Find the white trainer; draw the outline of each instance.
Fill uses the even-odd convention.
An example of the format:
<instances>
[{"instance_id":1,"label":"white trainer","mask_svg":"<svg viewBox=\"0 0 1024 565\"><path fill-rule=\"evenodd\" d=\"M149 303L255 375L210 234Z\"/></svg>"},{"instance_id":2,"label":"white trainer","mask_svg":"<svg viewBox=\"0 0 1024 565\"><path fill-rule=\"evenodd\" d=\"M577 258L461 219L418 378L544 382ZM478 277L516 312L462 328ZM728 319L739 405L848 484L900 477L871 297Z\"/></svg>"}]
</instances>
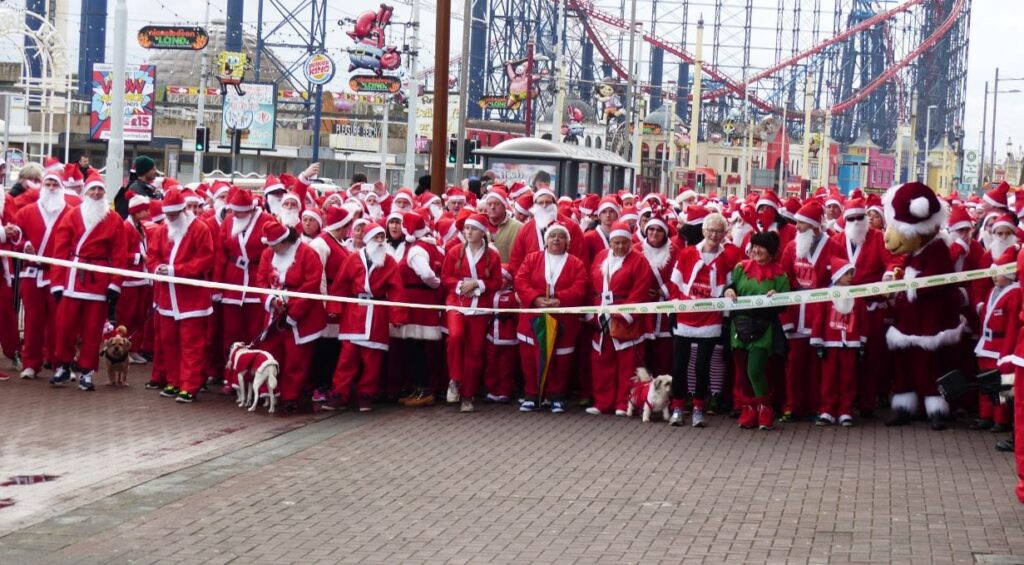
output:
<instances>
[{"instance_id":1,"label":"white trainer","mask_svg":"<svg viewBox=\"0 0 1024 565\"><path fill-rule=\"evenodd\" d=\"M447 392L446 399L448 403L456 403L460 401L460 396L458 384L454 381L450 381L449 386Z\"/></svg>"}]
</instances>

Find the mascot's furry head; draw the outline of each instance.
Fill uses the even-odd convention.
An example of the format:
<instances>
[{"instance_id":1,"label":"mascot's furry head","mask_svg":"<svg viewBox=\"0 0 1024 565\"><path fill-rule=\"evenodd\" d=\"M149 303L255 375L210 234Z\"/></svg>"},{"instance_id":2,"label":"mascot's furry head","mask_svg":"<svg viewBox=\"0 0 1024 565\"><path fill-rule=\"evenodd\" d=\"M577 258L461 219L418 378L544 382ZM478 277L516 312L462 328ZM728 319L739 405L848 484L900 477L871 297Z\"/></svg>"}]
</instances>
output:
<instances>
[{"instance_id":1,"label":"mascot's furry head","mask_svg":"<svg viewBox=\"0 0 1024 565\"><path fill-rule=\"evenodd\" d=\"M949 211L930 187L918 182L913 182L895 186L887 190L883 198L884 212L887 227L885 233L885 244L887 249L894 254L911 254L920 249L935 237L946 223Z\"/></svg>"}]
</instances>

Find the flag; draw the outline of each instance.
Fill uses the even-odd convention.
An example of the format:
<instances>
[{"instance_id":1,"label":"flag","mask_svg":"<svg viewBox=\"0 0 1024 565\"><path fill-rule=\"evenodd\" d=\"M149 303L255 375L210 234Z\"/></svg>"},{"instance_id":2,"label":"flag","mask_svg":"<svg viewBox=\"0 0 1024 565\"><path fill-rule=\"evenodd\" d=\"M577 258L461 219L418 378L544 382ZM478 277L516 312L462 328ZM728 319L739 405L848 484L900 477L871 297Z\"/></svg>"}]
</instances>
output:
<instances>
[{"instance_id":1,"label":"flag","mask_svg":"<svg viewBox=\"0 0 1024 565\"><path fill-rule=\"evenodd\" d=\"M558 330L558 324L554 316L546 313L537 317L531 322L535 335L535 341L538 352L538 403L543 399L544 389L551 359L554 354Z\"/></svg>"}]
</instances>

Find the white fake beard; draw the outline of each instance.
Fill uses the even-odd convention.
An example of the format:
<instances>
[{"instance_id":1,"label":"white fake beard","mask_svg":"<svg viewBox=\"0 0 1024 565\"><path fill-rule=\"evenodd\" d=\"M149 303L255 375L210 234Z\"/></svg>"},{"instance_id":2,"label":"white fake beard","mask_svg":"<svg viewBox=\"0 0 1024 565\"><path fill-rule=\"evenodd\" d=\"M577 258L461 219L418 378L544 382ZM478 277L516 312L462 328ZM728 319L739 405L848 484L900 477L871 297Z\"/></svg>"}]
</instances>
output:
<instances>
[{"instance_id":1,"label":"white fake beard","mask_svg":"<svg viewBox=\"0 0 1024 565\"><path fill-rule=\"evenodd\" d=\"M41 189L38 202L40 206L45 213L51 215L60 212L64 207L66 205L63 192L59 190L53 191L46 189Z\"/></svg>"},{"instance_id":2,"label":"white fake beard","mask_svg":"<svg viewBox=\"0 0 1024 565\"><path fill-rule=\"evenodd\" d=\"M366 252L373 266L378 267L383 264L387 256L387 244L374 241L366 242Z\"/></svg>"},{"instance_id":3,"label":"white fake beard","mask_svg":"<svg viewBox=\"0 0 1024 565\"><path fill-rule=\"evenodd\" d=\"M1010 235L1002 238L993 235L989 243L991 254L993 261L1001 257L1010 248L1017 243L1017 239L1015 235Z\"/></svg>"},{"instance_id":4,"label":"white fake beard","mask_svg":"<svg viewBox=\"0 0 1024 565\"><path fill-rule=\"evenodd\" d=\"M218 220L223 217L222 213L227 204L226 205L226 201L218 199L213 200L213 207L215 212L215 216Z\"/></svg>"},{"instance_id":5,"label":"white fake beard","mask_svg":"<svg viewBox=\"0 0 1024 565\"><path fill-rule=\"evenodd\" d=\"M90 197L86 197L80 206L83 222L87 230L92 230L110 211L108 204L104 198L94 199Z\"/></svg>"},{"instance_id":6,"label":"white fake beard","mask_svg":"<svg viewBox=\"0 0 1024 565\"><path fill-rule=\"evenodd\" d=\"M809 258L815 238L813 230L808 230L804 232L798 232L795 237L796 253L797 258L801 259L805 259Z\"/></svg>"},{"instance_id":7,"label":"white fake beard","mask_svg":"<svg viewBox=\"0 0 1024 565\"><path fill-rule=\"evenodd\" d=\"M747 234L751 232L753 228L744 222L739 222L741 223L734 224L731 230L730 235L732 243L737 246L741 245Z\"/></svg>"},{"instance_id":8,"label":"white fake beard","mask_svg":"<svg viewBox=\"0 0 1024 565\"><path fill-rule=\"evenodd\" d=\"M544 229L557 218L557 209L555 205L534 205L531 209L531 211L538 227Z\"/></svg>"},{"instance_id":9,"label":"white fake beard","mask_svg":"<svg viewBox=\"0 0 1024 565\"><path fill-rule=\"evenodd\" d=\"M271 214L276 215L281 211L281 205L283 201L283 195L272 194L266 196L267 207Z\"/></svg>"},{"instance_id":10,"label":"white fake beard","mask_svg":"<svg viewBox=\"0 0 1024 565\"><path fill-rule=\"evenodd\" d=\"M994 237L992 233L983 229L980 235L980 240L982 244L985 249L990 249L991 247L992 241Z\"/></svg>"},{"instance_id":11,"label":"white fake beard","mask_svg":"<svg viewBox=\"0 0 1024 565\"><path fill-rule=\"evenodd\" d=\"M367 215L375 221L380 220L383 216L383 210L379 204L366 204L367 211Z\"/></svg>"},{"instance_id":12,"label":"white fake beard","mask_svg":"<svg viewBox=\"0 0 1024 565\"><path fill-rule=\"evenodd\" d=\"M235 216L232 221L231 236L233 238L237 237L245 231L250 225L254 217L252 214L243 220Z\"/></svg>"},{"instance_id":13,"label":"white fake beard","mask_svg":"<svg viewBox=\"0 0 1024 565\"><path fill-rule=\"evenodd\" d=\"M298 246L298 243L294 243L282 252L275 251L271 259L271 263L277 273L279 284L283 284L288 271L294 262Z\"/></svg>"},{"instance_id":14,"label":"white fake beard","mask_svg":"<svg viewBox=\"0 0 1024 565\"><path fill-rule=\"evenodd\" d=\"M293 228L297 226L300 220L300 214L298 210L294 209L282 209L277 215L281 223L286 227Z\"/></svg>"},{"instance_id":15,"label":"white fake beard","mask_svg":"<svg viewBox=\"0 0 1024 565\"><path fill-rule=\"evenodd\" d=\"M847 297L848 298L837 298L832 300L833 306L836 311L844 315L849 314L853 310L855 299Z\"/></svg>"},{"instance_id":16,"label":"white fake beard","mask_svg":"<svg viewBox=\"0 0 1024 565\"><path fill-rule=\"evenodd\" d=\"M855 222L847 220L844 230L848 241L857 246L862 245L866 239L866 234L868 233L869 227L867 219Z\"/></svg>"},{"instance_id":17,"label":"white fake beard","mask_svg":"<svg viewBox=\"0 0 1024 565\"><path fill-rule=\"evenodd\" d=\"M194 216L191 212L185 211L177 217L176 221L164 220L167 226L169 239L174 242L178 242L186 233L191 220Z\"/></svg>"},{"instance_id":18,"label":"white fake beard","mask_svg":"<svg viewBox=\"0 0 1024 565\"><path fill-rule=\"evenodd\" d=\"M666 265L671 255L671 246L669 242L665 242L659 247L651 246L645 238L642 243L643 252L649 263L653 269L659 270Z\"/></svg>"},{"instance_id":19,"label":"white fake beard","mask_svg":"<svg viewBox=\"0 0 1024 565\"><path fill-rule=\"evenodd\" d=\"M431 204L428 208L432 218L435 223L440 220L444 212L443 207L437 204Z\"/></svg>"}]
</instances>

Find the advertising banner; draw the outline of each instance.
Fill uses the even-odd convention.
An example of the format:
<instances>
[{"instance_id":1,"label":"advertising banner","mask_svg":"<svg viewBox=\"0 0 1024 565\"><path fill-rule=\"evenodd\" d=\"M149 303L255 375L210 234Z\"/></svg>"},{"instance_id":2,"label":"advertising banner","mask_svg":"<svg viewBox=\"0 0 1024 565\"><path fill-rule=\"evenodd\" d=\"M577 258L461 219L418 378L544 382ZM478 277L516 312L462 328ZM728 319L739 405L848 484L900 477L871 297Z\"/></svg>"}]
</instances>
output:
<instances>
[{"instance_id":1,"label":"advertising banner","mask_svg":"<svg viewBox=\"0 0 1024 565\"><path fill-rule=\"evenodd\" d=\"M244 83L243 96L232 90L227 91L223 100L222 124L219 143L222 146L230 146L230 131L237 129L242 131L241 148L253 150L270 150L275 148L276 118L276 83Z\"/></svg>"},{"instance_id":2,"label":"advertising banner","mask_svg":"<svg viewBox=\"0 0 1024 565\"><path fill-rule=\"evenodd\" d=\"M125 75L124 116L123 115L124 138L125 142L151 142L153 136L155 101L155 81L156 65L138 65L126 68ZM90 140L110 140L110 114L112 99L112 65L101 63L93 65L92 76L92 101L90 111Z\"/></svg>"}]
</instances>

